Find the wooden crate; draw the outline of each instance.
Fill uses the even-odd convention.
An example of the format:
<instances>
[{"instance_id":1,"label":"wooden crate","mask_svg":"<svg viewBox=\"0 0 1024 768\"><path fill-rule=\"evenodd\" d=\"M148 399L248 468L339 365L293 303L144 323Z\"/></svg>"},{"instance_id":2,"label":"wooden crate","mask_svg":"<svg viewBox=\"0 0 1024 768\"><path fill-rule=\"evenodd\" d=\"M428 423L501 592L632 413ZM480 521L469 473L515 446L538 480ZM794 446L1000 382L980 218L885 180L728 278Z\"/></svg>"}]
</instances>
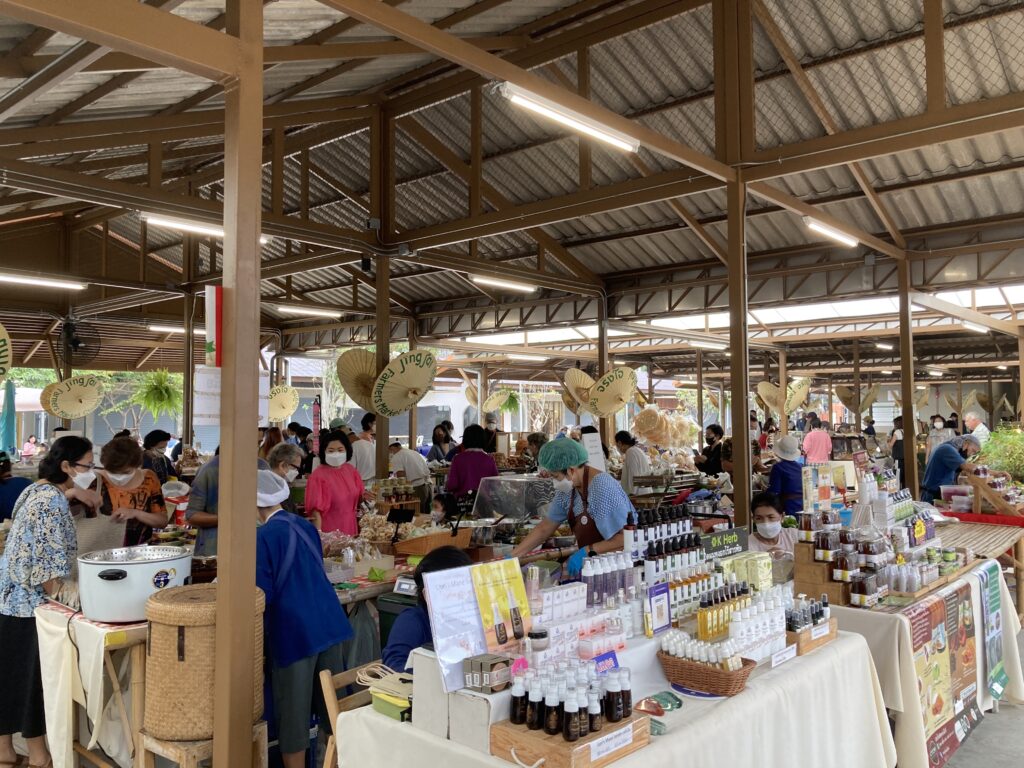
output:
<instances>
[{"instance_id":1,"label":"wooden crate","mask_svg":"<svg viewBox=\"0 0 1024 768\"><path fill-rule=\"evenodd\" d=\"M809 627L797 633L786 631L786 641L787 645L797 644L797 656L805 655L830 642L836 638L838 630L838 620L832 617L827 624L823 624L818 627ZM827 626L827 631L822 632Z\"/></svg>"},{"instance_id":2,"label":"wooden crate","mask_svg":"<svg viewBox=\"0 0 1024 768\"><path fill-rule=\"evenodd\" d=\"M523 726L512 725L508 720L491 725L490 747L491 754L514 764L529 766L540 764L547 768L600 768L611 764L623 757L639 750L650 742L650 717L634 713L630 720L612 724L606 722L599 733L589 735L573 743L566 742L561 735L547 735L543 730L532 731Z\"/></svg>"},{"instance_id":3,"label":"wooden crate","mask_svg":"<svg viewBox=\"0 0 1024 768\"><path fill-rule=\"evenodd\" d=\"M850 606L850 584L842 582L829 582L825 584L795 580L794 585L794 595L804 594L813 599L818 599L823 594L827 595L831 606Z\"/></svg>"}]
</instances>

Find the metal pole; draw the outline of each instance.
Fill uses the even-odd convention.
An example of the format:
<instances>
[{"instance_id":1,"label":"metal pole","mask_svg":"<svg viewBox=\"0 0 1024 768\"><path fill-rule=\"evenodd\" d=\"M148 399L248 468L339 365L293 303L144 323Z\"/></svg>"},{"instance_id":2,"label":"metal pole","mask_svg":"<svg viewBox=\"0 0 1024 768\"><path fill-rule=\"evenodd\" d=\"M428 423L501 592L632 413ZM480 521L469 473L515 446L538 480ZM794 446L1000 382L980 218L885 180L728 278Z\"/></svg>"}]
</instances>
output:
<instances>
[{"instance_id":1,"label":"metal pole","mask_svg":"<svg viewBox=\"0 0 1024 768\"><path fill-rule=\"evenodd\" d=\"M602 376L610 369L609 360L607 306L605 299L599 298L598 303L598 375ZM601 441L606 445L610 443L612 435L614 421L609 418L599 418L598 425Z\"/></svg>"},{"instance_id":2,"label":"metal pole","mask_svg":"<svg viewBox=\"0 0 1024 768\"><path fill-rule=\"evenodd\" d=\"M918 472L916 437L917 427L914 409L915 388L914 371L914 357L912 327L912 305L909 294L911 282L910 263L905 259L898 262L897 267L899 294L899 316L901 371L901 390L904 442L904 456L899 458L904 462L906 484L915 498L919 498Z\"/></svg>"},{"instance_id":3,"label":"metal pole","mask_svg":"<svg viewBox=\"0 0 1024 768\"><path fill-rule=\"evenodd\" d=\"M697 400L697 420L700 430L704 430L704 419L703 396L704 389L703 376L703 353L699 349L696 353L696 378Z\"/></svg>"},{"instance_id":4,"label":"metal pole","mask_svg":"<svg viewBox=\"0 0 1024 768\"><path fill-rule=\"evenodd\" d=\"M784 435L788 433L788 413L786 407L788 379L787 368L787 351L783 349L778 352L780 398L782 401L782 407L780 413L780 423L779 428L780 434Z\"/></svg>"},{"instance_id":5,"label":"metal pole","mask_svg":"<svg viewBox=\"0 0 1024 768\"><path fill-rule=\"evenodd\" d=\"M854 406L854 423L856 432L860 433L862 429L861 402L860 352L860 346L859 339L854 339L853 348L853 358L854 368L853 372Z\"/></svg>"}]
</instances>

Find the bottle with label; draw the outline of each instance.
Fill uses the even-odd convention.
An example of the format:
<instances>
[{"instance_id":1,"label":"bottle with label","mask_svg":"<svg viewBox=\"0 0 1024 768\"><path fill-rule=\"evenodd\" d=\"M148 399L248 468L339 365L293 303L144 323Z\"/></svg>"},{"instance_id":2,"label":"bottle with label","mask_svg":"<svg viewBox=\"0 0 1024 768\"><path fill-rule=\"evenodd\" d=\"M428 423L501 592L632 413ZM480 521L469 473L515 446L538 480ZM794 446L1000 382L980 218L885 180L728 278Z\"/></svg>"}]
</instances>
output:
<instances>
[{"instance_id":1,"label":"bottle with label","mask_svg":"<svg viewBox=\"0 0 1024 768\"><path fill-rule=\"evenodd\" d=\"M505 645L508 641L508 636L504 618L498 602L493 602L493 609L494 631L496 642L500 645Z\"/></svg>"},{"instance_id":2,"label":"bottle with label","mask_svg":"<svg viewBox=\"0 0 1024 768\"><path fill-rule=\"evenodd\" d=\"M549 686L545 694L544 705L544 731L549 735L555 735L561 732L562 728L562 724L561 709L559 701L557 688Z\"/></svg>"},{"instance_id":3,"label":"bottle with label","mask_svg":"<svg viewBox=\"0 0 1024 768\"><path fill-rule=\"evenodd\" d=\"M624 717L623 698L621 686L618 675L614 671L608 673L606 687L604 707L605 716L609 723L616 723L621 721Z\"/></svg>"},{"instance_id":4,"label":"bottle with label","mask_svg":"<svg viewBox=\"0 0 1024 768\"><path fill-rule=\"evenodd\" d=\"M623 709L624 718L630 717L633 705L632 701L631 674L629 667L620 667L618 671L620 686L622 691Z\"/></svg>"},{"instance_id":5,"label":"bottle with label","mask_svg":"<svg viewBox=\"0 0 1024 768\"><path fill-rule=\"evenodd\" d=\"M635 560L634 552L636 539L636 524L635 511L631 510L627 516L627 521L623 531L623 552L629 556L631 560Z\"/></svg>"},{"instance_id":6,"label":"bottle with label","mask_svg":"<svg viewBox=\"0 0 1024 768\"><path fill-rule=\"evenodd\" d=\"M522 678L517 676L515 679L511 692L510 719L510 723L518 725L524 725L527 721L527 713L528 703L526 690Z\"/></svg>"},{"instance_id":7,"label":"bottle with label","mask_svg":"<svg viewBox=\"0 0 1024 768\"><path fill-rule=\"evenodd\" d=\"M599 692L595 691L588 692L588 729L590 733L597 733L603 728L603 721L602 706Z\"/></svg>"},{"instance_id":8,"label":"bottle with label","mask_svg":"<svg viewBox=\"0 0 1024 768\"><path fill-rule=\"evenodd\" d=\"M581 687L576 689L577 704L579 715L579 734L580 738L585 738L589 733L589 727L588 704L587 691L585 687Z\"/></svg>"},{"instance_id":9,"label":"bottle with label","mask_svg":"<svg viewBox=\"0 0 1024 768\"><path fill-rule=\"evenodd\" d=\"M529 730L539 730L543 727L544 721L544 694L542 686L539 680L533 680L528 693L526 716L526 723Z\"/></svg>"},{"instance_id":10,"label":"bottle with label","mask_svg":"<svg viewBox=\"0 0 1024 768\"><path fill-rule=\"evenodd\" d=\"M568 742L574 742L579 740L580 736L580 713L576 696L574 694L567 698L564 704L562 735L564 740Z\"/></svg>"},{"instance_id":11,"label":"bottle with label","mask_svg":"<svg viewBox=\"0 0 1024 768\"><path fill-rule=\"evenodd\" d=\"M514 639L521 640L525 635L525 629L520 610L514 594L512 590L508 588L507 595L509 606L510 618Z\"/></svg>"},{"instance_id":12,"label":"bottle with label","mask_svg":"<svg viewBox=\"0 0 1024 768\"><path fill-rule=\"evenodd\" d=\"M587 593L587 602L589 606L594 606L598 605L597 598L596 579L594 571L593 558L586 558L582 567L581 578L586 587Z\"/></svg>"}]
</instances>

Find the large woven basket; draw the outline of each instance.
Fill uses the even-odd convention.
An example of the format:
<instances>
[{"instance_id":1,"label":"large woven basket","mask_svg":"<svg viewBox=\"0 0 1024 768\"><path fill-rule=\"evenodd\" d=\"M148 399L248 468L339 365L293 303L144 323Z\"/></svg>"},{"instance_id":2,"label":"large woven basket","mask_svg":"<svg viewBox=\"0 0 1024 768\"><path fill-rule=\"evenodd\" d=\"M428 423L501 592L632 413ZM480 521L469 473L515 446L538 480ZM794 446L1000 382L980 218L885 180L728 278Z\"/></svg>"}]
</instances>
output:
<instances>
[{"instance_id":1,"label":"large woven basket","mask_svg":"<svg viewBox=\"0 0 1024 768\"><path fill-rule=\"evenodd\" d=\"M454 546L460 549L465 549L469 547L472 536L472 528L461 527L457 529L457 535L453 537L449 529L436 533L429 534L398 542L394 546L395 554L410 556L415 555L425 555L435 549L445 546Z\"/></svg>"},{"instance_id":2,"label":"large woven basket","mask_svg":"<svg viewBox=\"0 0 1024 768\"><path fill-rule=\"evenodd\" d=\"M156 593L147 600L146 615L149 622L144 719L146 733L156 738L171 741L195 741L211 739L213 735L216 611L217 585L201 584L168 589ZM265 603L264 593L256 588L254 598L255 632L253 722L258 721L263 711L263 614Z\"/></svg>"},{"instance_id":3,"label":"large woven basket","mask_svg":"<svg viewBox=\"0 0 1024 768\"><path fill-rule=\"evenodd\" d=\"M749 676L756 667L756 662L749 659L742 659L742 668L736 671L726 671L703 664L681 659L659 651L658 658L667 679L672 683L689 689L719 696L734 696L744 689Z\"/></svg>"}]
</instances>

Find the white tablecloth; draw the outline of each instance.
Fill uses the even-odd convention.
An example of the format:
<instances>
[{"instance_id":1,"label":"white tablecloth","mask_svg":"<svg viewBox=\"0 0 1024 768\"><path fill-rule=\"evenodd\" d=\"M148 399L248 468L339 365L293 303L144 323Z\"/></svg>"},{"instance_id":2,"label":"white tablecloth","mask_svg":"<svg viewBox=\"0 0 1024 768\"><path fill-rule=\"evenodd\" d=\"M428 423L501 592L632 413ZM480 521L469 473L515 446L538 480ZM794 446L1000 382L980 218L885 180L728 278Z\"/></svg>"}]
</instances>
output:
<instances>
[{"instance_id":1,"label":"white tablecloth","mask_svg":"<svg viewBox=\"0 0 1024 768\"><path fill-rule=\"evenodd\" d=\"M764 668L754 671L743 694L722 701L686 700L682 709L660 718L668 725L668 734L654 738L649 746L616 762L616 768L647 768L682 765L691 768L768 765L815 768L882 768L895 766L896 754L870 652L862 636L842 633L833 643L772 670ZM447 768L508 768L509 763L413 728L366 708L341 714L337 723L340 768L362 768L387 765L440 766ZM653 691L634 690L634 700Z\"/></svg>"},{"instance_id":2,"label":"white tablecloth","mask_svg":"<svg viewBox=\"0 0 1024 768\"><path fill-rule=\"evenodd\" d=\"M80 718L81 732L78 737L90 750L100 746L121 768L131 768L133 747L130 738L125 734L114 698L112 687L104 668L103 651L112 646L123 647L135 642L144 643L146 638L146 624L114 625L92 622L62 606L50 603L35 610L47 727L47 740L55 768L72 768L75 764L73 749L73 709L76 703L84 706L86 717ZM129 716L131 708L127 683L128 661L126 650L117 650L112 652L114 665L119 674Z\"/></svg>"},{"instance_id":3,"label":"white tablecloth","mask_svg":"<svg viewBox=\"0 0 1024 768\"><path fill-rule=\"evenodd\" d=\"M886 707L893 712L895 723L895 741L901 768L929 768L925 732L913 655L910 622L903 614L834 607L831 614L838 618L840 630L859 633L867 640L877 670ZM1004 664L1009 680L1005 693L1005 700L1016 702L1024 701L1024 686L1017 638L1020 628L1012 599L1003 577L1000 572L1000 588L1003 607L1003 646ZM975 627L983 628L979 578L971 571L963 577L971 589ZM983 664L978 661L978 703L983 711L991 710L993 703L984 678ZM984 643L979 643L977 648L984 649Z\"/></svg>"}]
</instances>

